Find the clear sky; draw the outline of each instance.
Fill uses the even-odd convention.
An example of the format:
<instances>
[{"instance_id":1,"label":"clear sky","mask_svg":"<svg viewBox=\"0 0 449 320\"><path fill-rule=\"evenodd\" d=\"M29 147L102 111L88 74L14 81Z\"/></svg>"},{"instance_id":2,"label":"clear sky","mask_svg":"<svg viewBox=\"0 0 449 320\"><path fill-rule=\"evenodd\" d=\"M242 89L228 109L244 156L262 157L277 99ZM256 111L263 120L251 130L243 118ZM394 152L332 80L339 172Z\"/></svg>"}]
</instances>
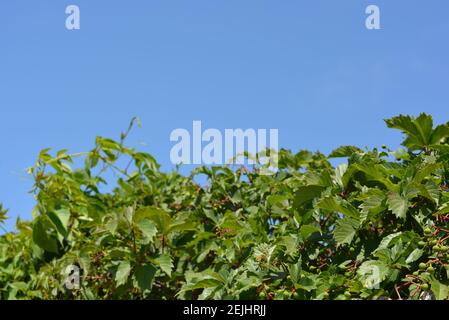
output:
<instances>
[{"instance_id":1,"label":"clear sky","mask_svg":"<svg viewBox=\"0 0 449 320\"><path fill-rule=\"evenodd\" d=\"M168 154L173 144L168 138L174 128L191 128L193 120L201 120L205 128L278 128L280 146L296 150L304 148L327 152L342 144L373 147L387 144L397 148L402 135L385 127L382 119L402 113L415 115L423 111L431 113L438 122L449 121L449 2L445 0L414 1L410 0L381 1L345 0L134 0L130 1L90 0L56 1L52 0L0 1L0 200L11 212L7 228L12 228L16 217L30 218L34 200L29 192L32 182L24 170L33 163L42 148L67 148L74 153L92 148L96 134L117 138L133 116L140 116L143 126L132 133L129 143L156 156L164 171L172 168ZM65 27L65 7L71 4L77 4L81 11L81 30L68 31ZM381 30L366 30L365 25L365 8L370 4L379 5L381 12Z\"/></svg>"}]
</instances>

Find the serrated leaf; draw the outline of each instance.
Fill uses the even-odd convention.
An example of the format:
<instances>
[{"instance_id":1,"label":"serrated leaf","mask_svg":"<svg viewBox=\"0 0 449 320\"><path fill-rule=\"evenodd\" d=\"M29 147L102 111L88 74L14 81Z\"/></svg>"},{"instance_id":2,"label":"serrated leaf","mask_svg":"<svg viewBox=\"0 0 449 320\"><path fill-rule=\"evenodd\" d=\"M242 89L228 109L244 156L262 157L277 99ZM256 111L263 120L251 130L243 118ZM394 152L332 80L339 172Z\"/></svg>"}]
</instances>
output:
<instances>
[{"instance_id":1,"label":"serrated leaf","mask_svg":"<svg viewBox=\"0 0 449 320\"><path fill-rule=\"evenodd\" d=\"M300 278L302 269L301 265L302 261L300 258L297 263L289 265L288 269L289 271L290 276L293 283L294 284L296 284Z\"/></svg>"},{"instance_id":2,"label":"serrated leaf","mask_svg":"<svg viewBox=\"0 0 449 320\"><path fill-rule=\"evenodd\" d=\"M299 187L295 194L294 205L297 208L314 199L319 197L324 189L326 189L322 186L314 185L309 185L307 186Z\"/></svg>"},{"instance_id":3,"label":"serrated leaf","mask_svg":"<svg viewBox=\"0 0 449 320\"><path fill-rule=\"evenodd\" d=\"M164 254L155 259L155 263L170 277L171 277L171 273L173 268L173 264L172 259L168 254Z\"/></svg>"},{"instance_id":4,"label":"serrated leaf","mask_svg":"<svg viewBox=\"0 0 449 320\"><path fill-rule=\"evenodd\" d=\"M409 207L409 203L407 198L403 197L397 193L395 192L391 192L388 194L387 201L388 207L393 213L396 217L403 219L405 219Z\"/></svg>"},{"instance_id":5,"label":"serrated leaf","mask_svg":"<svg viewBox=\"0 0 449 320\"><path fill-rule=\"evenodd\" d=\"M344 163L339 165L338 165L335 170L335 181L342 189L346 187L347 181L347 179L344 179L345 173L347 172L348 168L348 164Z\"/></svg>"},{"instance_id":6,"label":"serrated leaf","mask_svg":"<svg viewBox=\"0 0 449 320\"><path fill-rule=\"evenodd\" d=\"M383 261L379 260L369 260L361 264L357 272L364 287L370 289L376 289L380 288L381 282L386 279L390 272L389 268Z\"/></svg>"},{"instance_id":7,"label":"serrated leaf","mask_svg":"<svg viewBox=\"0 0 449 320\"><path fill-rule=\"evenodd\" d=\"M363 153L363 151L359 148L355 146L342 146L332 151L328 157L331 158L336 158L349 157L356 153Z\"/></svg>"},{"instance_id":8,"label":"serrated leaf","mask_svg":"<svg viewBox=\"0 0 449 320\"><path fill-rule=\"evenodd\" d=\"M119 263L115 276L116 286L118 287L126 283L130 274L131 268L130 263L127 261L123 261Z\"/></svg>"},{"instance_id":9,"label":"serrated leaf","mask_svg":"<svg viewBox=\"0 0 449 320\"><path fill-rule=\"evenodd\" d=\"M145 264L147 265L140 266L136 269L135 276L138 285L142 292L146 290L151 290L155 274L157 270L152 264Z\"/></svg>"},{"instance_id":10,"label":"serrated leaf","mask_svg":"<svg viewBox=\"0 0 449 320\"><path fill-rule=\"evenodd\" d=\"M155 207L146 207L141 209L140 209L135 213L134 217L134 221L137 222L143 219L149 219L155 223L158 230L165 234L167 234L171 225L172 221L171 217L165 210Z\"/></svg>"},{"instance_id":11,"label":"serrated leaf","mask_svg":"<svg viewBox=\"0 0 449 320\"><path fill-rule=\"evenodd\" d=\"M441 282L434 278L432 278L431 281L431 290L435 296L435 299L438 300L447 300L449 297L449 288L448 286L441 283Z\"/></svg>"},{"instance_id":12,"label":"serrated leaf","mask_svg":"<svg viewBox=\"0 0 449 320\"><path fill-rule=\"evenodd\" d=\"M154 222L151 221L147 219L143 219L138 222L137 223L138 228L140 229L145 238L146 238L149 240L151 240L157 233L157 228Z\"/></svg>"},{"instance_id":13,"label":"serrated leaf","mask_svg":"<svg viewBox=\"0 0 449 320\"><path fill-rule=\"evenodd\" d=\"M360 212L355 208L347 201L342 199L336 199L338 198L331 196L329 196L322 199L317 203L317 207L321 209L332 211L335 211L344 214L345 216L353 218L358 220L360 217Z\"/></svg>"},{"instance_id":14,"label":"serrated leaf","mask_svg":"<svg viewBox=\"0 0 449 320\"><path fill-rule=\"evenodd\" d=\"M374 252L388 248L388 247L392 240L401 235L403 233L401 232L398 232L394 233L384 237L380 243L379 245Z\"/></svg>"},{"instance_id":15,"label":"serrated leaf","mask_svg":"<svg viewBox=\"0 0 449 320\"><path fill-rule=\"evenodd\" d=\"M297 287L306 291L309 292L316 289L317 288L316 283L316 275L308 275L310 276L305 276L300 279L297 285Z\"/></svg>"},{"instance_id":16,"label":"serrated leaf","mask_svg":"<svg viewBox=\"0 0 449 320\"><path fill-rule=\"evenodd\" d=\"M356 229L358 226L359 222L356 220L349 218L344 218L337 221L336 226L334 232L334 236L335 240L339 245L344 244L350 244L352 241L356 233Z\"/></svg>"},{"instance_id":17,"label":"serrated leaf","mask_svg":"<svg viewBox=\"0 0 449 320\"><path fill-rule=\"evenodd\" d=\"M423 250L419 249L414 249L407 258L405 262L408 264L412 263L418 260L423 254L424 253Z\"/></svg>"}]
</instances>

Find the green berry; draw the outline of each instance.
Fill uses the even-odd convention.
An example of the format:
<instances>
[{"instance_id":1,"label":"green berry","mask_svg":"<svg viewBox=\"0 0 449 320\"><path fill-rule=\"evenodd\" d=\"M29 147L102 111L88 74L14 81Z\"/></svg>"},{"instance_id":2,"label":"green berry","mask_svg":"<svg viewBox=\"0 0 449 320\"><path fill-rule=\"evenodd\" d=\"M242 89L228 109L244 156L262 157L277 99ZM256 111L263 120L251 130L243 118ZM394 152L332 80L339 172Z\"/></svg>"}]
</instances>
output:
<instances>
[{"instance_id":1,"label":"green berry","mask_svg":"<svg viewBox=\"0 0 449 320\"><path fill-rule=\"evenodd\" d=\"M413 273L414 276L419 276L419 271L416 271L414 272Z\"/></svg>"},{"instance_id":2,"label":"green berry","mask_svg":"<svg viewBox=\"0 0 449 320\"><path fill-rule=\"evenodd\" d=\"M422 248L426 246L426 243L423 241L419 241L418 244L419 247Z\"/></svg>"},{"instance_id":3,"label":"green berry","mask_svg":"<svg viewBox=\"0 0 449 320\"><path fill-rule=\"evenodd\" d=\"M435 244L432 248L432 251L435 252L439 252L440 251L440 247L436 245Z\"/></svg>"},{"instance_id":4,"label":"green berry","mask_svg":"<svg viewBox=\"0 0 449 320\"><path fill-rule=\"evenodd\" d=\"M436 270L431 266L429 266L426 270L427 272L432 273Z\"/></svg>"},{"instance_id":5,"label":"green berry","mask_svg":"<svg viewBox=\"0 0 449 320\"><path fill-rule=\"evenodd\" d=\"M441 247L441 252L445 252L449 250L448 246L444 246L446 245L442 246Z\"/></svg>"},{"instance_id":6,"label":"green berry","mask_svg":"<svg viewBox=\"0 0 449 320\"><path fill-rule=\"evenodd\" d=\"M431 240L429 244L432 246L435 246L437 244L437 240L433 239L435 240Z\"/></svg>"},{"instance_id":7,"label":"green berry","mask_svg":"<svg viewBox=\"0 0 449 320\"><path fill-rule=\"evenodd\" d=\"M427 267L428 266L424 263L422 261L419 265L419 269L421 270L425 270Z\"/></svg>"},{"instance_id":8,"label":"green berry","mask_svg":"<svg viewBox=\"0 0 449 320\"><path fill-rule=\"evenodd\" d=\"M259 299L264 300L266 299L266 295L265 292L261 291L259 294Z\"/></svg>"},{"instance_id":9,"label":"green berry","mask_svg":"<svg viewBox=\"0 0 449 320\"><path fill-rule=\"evenodd\" d=\"M431 234L432 232L430 228L426 227L424 230L424 233L427 234Z\"/></svg>"},{"instance_id":10,"label":"green berry","mask_svg":"<svg viewBox=\"0 0 449 320\"><path fill-rule=\"evenodd\" d=\"M421 285L421 289L424 290L428 290L429 289L429 285L426 283L425 283Z\"/></svg>"}]
</instances>

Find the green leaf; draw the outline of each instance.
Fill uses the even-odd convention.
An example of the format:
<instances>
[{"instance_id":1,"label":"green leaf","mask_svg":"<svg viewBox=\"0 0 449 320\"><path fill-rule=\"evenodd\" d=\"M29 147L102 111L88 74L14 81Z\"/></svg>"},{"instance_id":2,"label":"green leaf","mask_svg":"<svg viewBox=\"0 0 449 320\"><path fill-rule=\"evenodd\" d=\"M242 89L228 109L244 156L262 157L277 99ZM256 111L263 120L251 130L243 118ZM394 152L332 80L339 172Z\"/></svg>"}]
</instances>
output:
<instances>
[{"instance_id":1,"label":"green leaf","mask_svg":"<svg viewBox=\"0 0 449 320\"><path fill-rule=\"evenodd\" d=\"M385 196L381 191L374 193L374 190L371 195L367 197L359 207L361 210L361 222L363 222L368 219L369 219L370 216L375 216L380 213L386 209L385 205L384 204Z\"/></svg>"},{"instance_id":2,"label":"green leaf","mask_svg":"<svg viewBox=\"0 0 449 320\"><path fill-rule=\"evenodd\" d=\"M57 239L51 235L51 231L53 227L50 221L44 216L40 216L35 219L33 227L33 241L40 247L45 250L49 252L58 253L58 248Z\"/></svg>"},{"instance_id":3,"label":"green leaf","mask_svg":"<svg viewBox=\"0 0 449 320\"><path fill-rule=\"evenodd\" d=\"M151 221L147 219L141 219L141 220L137 222L137 225L146 239L151 240L157 233L157 228L154 222Z\"/></svg>"},{"instance_id":4,"label":"green leaf","mask_svg":"<svg viewBox=\"0 0 449 320\"><path fill-rule=\"evenodd\" d=\"M388 247L392 240L402 235L402 232L398 232L391 234L383 238L379 245L374 252L388 248Z\"/></svg>"},{"instance_id":5,"label":"green leaf","mask_svg":"<svg viewBox=\"0 0 449 320\"><path fill-rule=\"evenodd\" d=\"M296 193L294 201L294 207L298 208L305 204L306 203L320 196L322 192L325 188L321 186L315 185L309 185L307 186L299 187Z\"/></svg>"},{"instance_id":6,"label":"green leaf","mask_svg":"<svg viewBox=\"0 0 449 320\"><path fill-rule=\"evenodd\" d=\"M191 230L195 230L197 229L197 225L194 222L190 221L175 221L175 222L171 224L168 230L168 233L177 232L187 231Z\"/></svg>"},{"instance_id":7,"label":"green leaf","mask_svg":"<svg viewBox=\"0 0 449 320\"><path fill-rule=\"evenodd\" d=\"M424 197L432 201L436 204L438 205L439 203L441 193L438 185L432 181L427 181L426 184L418 186L419 194Z\"/></svg>"},{"instance_id":8,"label":"green leaf","mask_svg":"<svg viewBox=\"0 0 449 320\"><path fill-rule=\"evenodd\" d=\"M352 241L356 233L356 228L358 227L359 223L358 221L351 218L344 218L337 221L336 226L334 232L334 237L336 242L340 245L345 243L350 244Z\"/></svg>"},{"instance_id":9,"label":"green leaf","mask_svg":"<svg viewBox=\"0 0 449 320\"><path fill-rule=\"evenodd\" d=\"M431 289L435 296L435 299L438 300L447 300L449 296L449 288L448 286L443 284L439 281L436 279L432 277L431 282Z\"/></svg>"},{"instance_id":10,"label":"green leaf","mask_svg":"<svg viewBox=\"0 0 449 320\"><path fill-rule=\"evenodd\" d=\"M171 217L167 212L159 208L153 207L145 207L138 210L135 215L134 220L136 223L142 219L148 219L152 221L156 224L157 229L164 234L168 233L172 222Z\"/></svg>"},{"instance_id":11,"label":"green leaf","mask_svg":"<svg viewBox=\"0 0 449 320\"><path fill-rule=\"evenodd\" d=\"M384 165L379 164L363 163L353 164L354 169L363 172L366 176L369 181L376 181L381 183L386 186L388 190L396 190L397 186L390 181L389 177L389 173L387 169Z\"/></svg>"},{"instance_id":12,"label":"green leaf","mask_svg":"<svg viewBox=\"0 0 449 320\"><path fill-rule=\"evenodd\" d=\"M311 235L314 233L318 232L321 233L321 229L320 228L307 224L309 225L305 225L301 226L300 231L301 234L304 240L305 240Z\"/></svg>"},{"instance_id":13,"label":"green leaf","mask_svg":"<svg viewBox=\"0 0 449 320\"><path fill-rule=\"evenodd\" d=\"M172 259L169 255L165 254L164 254L160 256L154 261L169 277L171 277L171 273L173 268L173 264Z\"/></svg>"},{"instance_id":14,"label":"green leaf","mask_svg":"<svg viewBox=\"0 0 449 320\"><path fill-rule=\"evenodd\" d=\"M289 274L293 283L294 284L295 284L299 281L301 274L302 269L301 265L302 261L300 258L297 263L289 265L288 270L289 270Z\"/></svg>"},{"instance_id":15,"label":"green leaf","mask_svg":"<svg viewBox=\"0 0 449 320\"><path fill-rule=\"evenodd\" d=\"M393 213L396 217L403 219L405 219L409 207L409 203L407 198L403 197L397 193L395 192L391 192L388 194L387 201L388 207Z\"/></svg>"},{"instance_id":16,"label":"green leaf","mask_svg":"<svg viewBox=\"0 0 449 320\"><path fill-rule=\"evenodd\" d=\"M407 258L405 262L408 264L412 263L418 260L423 254L424 253L423 250L419 249L414 249Z\"/></svg>"},{"instance_id":17,"label":"green leaf","mask_svg":"<svg viewBox=\"0 0 449 320\"><path fill-rule=\"evenodd\" d=\"M433 121L431 116L422 112L417 118L403 115L398 116L385 120L388 127L401 130L406 136L406 137L402 144L411 150L423 149L432 145L436 145L442 142L444 138L449 137L449 127L447 125L440 125L433 129Z\"/></svg>"},{"instance_id":18,"label":"green leaf","mask_svg":"<svg viewBox=\"0 0 449 320\"><path fill-rule=\"evenodd\" d=\"M379 289L382 281L386 279L390 272L388 266L383 261L379 260L369 260L362 263L357 271L363 286L369 289Z\"/></svg>"},{"instance_id":19,"label":"green leaf","mask_svg":"<svg viewBox=\"0 0 449 320\"><path fill-rule=\"evenodd\" d=\"M62 208L64 209L55 210L48 213L48 216L53 223L56 227L58 232L64 237L67 237L68 231L69 230L67 230L71 214L70 215L70 210L67 208Z\"/></svg>"},{"instance_id":20,"label":"green leaf","mask_svg":"<svg viewBox=\"0 0 449 320\"><path fill-rule=\"evenodd\" d=\"M131 268L130 263L127 261L122 261L118 266L115 277L116 285L118 287L122 285L126 284L127 281L130 274Z\"/></svg>"},{"instance_id":21,"label":"green leaf","mask_svg":"<svg viewBox=\"0 0 449 320\"><path fill-rule=\"evenodd\" d=\"M306 291L309 292L316 289L317 288L316 283L316 275L308 275L310 276L305 276L300 279L297 285L297 287Z\"/></svg>"},{"instance_id":22,"label":"green leaf","mask_svg":"<svg viewBox=\"0 0 449 320\"><path fill-rule=\"evenodd\" d=\"M147 265L140 266L136 269L135 276L138 285L142 292L146 290L151 290L155 274L157 270L152 264L145 264Z\"/></svg>"},{"instance_id":23,"label":"green leaf","mask_svg":"<svg viewBox=\"0 0 449 320\"><path fill-rule=\"evenodd\" d=\"M348 164L344 163L337 166L335 170L335 181L342 189L346 188L348 181L347 177L346 179L346 174L348 170Z\"/></svg>"},{"instance_id":24,"label":"green leaf","mask_svg":"<svg viewBox=\"0 0 449 320\"><path fill-rule=\"evenodd\" d=\"M317 207L321 209L332 211L335 211L344 214L345 216L353 218L358 220L360 217L360 212L355 208L348 202L346 200L338 199L334 197L329 196L322 199L317 203Z\"/></svg>"},{"instance_id":25,"label":"green leaf","mask_svg":"<svg viewBox=\"0 0 449 320\"><path fill-rule=\"evenodd\" d=\"M290 235L288 236L284 236L280 238L279 237L278 245L281 245L285 247L285 254L287 255L294 256L298 251L298 239L296 235Z\"/></svg>"},{"instance_id":26,"label":"green leaf","mask_svg":"<svg viewBox=\"0 0 449 320\"><path fill-rule=\"evenodd\" d=\"M363 151L359 148L355 146L342 146L332 151L328 157L331 158L336 158L349 157L356 153L363 153Z\"/></svg>"},{"instance_id":27,"label":"green leaf","mask_svg":"<svg viewBox=\"0 0 449 320\"><path fill-rule=\"evenodd\" d=\"M433 130L430 141L430 144L435 145L437 145L443 142L445 138L448 138L449 136L449 125L447 124L443 124L445 125L439 125Z\"/></svg>"}]
</instances>

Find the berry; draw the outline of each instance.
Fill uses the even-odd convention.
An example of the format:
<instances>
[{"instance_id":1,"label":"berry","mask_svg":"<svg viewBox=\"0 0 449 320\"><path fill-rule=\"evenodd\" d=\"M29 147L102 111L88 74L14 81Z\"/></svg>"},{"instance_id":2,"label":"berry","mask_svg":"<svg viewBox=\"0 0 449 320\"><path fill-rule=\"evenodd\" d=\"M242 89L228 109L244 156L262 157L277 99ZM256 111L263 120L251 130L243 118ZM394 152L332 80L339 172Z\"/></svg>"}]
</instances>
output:
<instances>
[{"instance_id":1,"label":"berry","mask_svg":"<svg viewBox=\"0 0 449 320\"><path fill-rule=\"evenodd\" d=\"M435 252L439 252L440 251L440 247L436 245L435 244L432 248L432 251Z\"/></svg>"},{"instance_id":2,"label":"berry","mask_svg":"<svg viewBox=\"0 0 449 320\"><path fill-rule=\"evenodd\" d=\"M425 247L426 243L423 241L419 241L418 244L419 247L421 248Z\"/></svg>"},{"instance_id":3,"label":"berry","mask_svg":"<svg viewBox=\"0 0 449 320\"><path fill-rule=\"evenodd\" d=\"M259 299L264 300L266 299L266 295L265 292L261 291L259 294Z\"/></svg>"},{"instance_id":4,"label":"berry","mask_svg":"<svg viewBox=\"0 0 449 320\"><path fill-rule=\"evenodd\" d=\"M429 285L426 283L425 283L421 285L421 289L424 290L428 290L429 289Z\"/></svg>"},{"instance_id":5,"label":"berry","mask_svg":"<svg viewBox=\"0 0 449 320\"><path fill-rule=\"evenodd\" d=\"M427 234L427 235L432 233L431 229L427 227L424 229L424 233Z\"/></svg>"},{"instance_id":6,"label":"berry","mask_svg":"<svg viewBox=\"0 0 449 320\"><path fill-rule=\"evenodd\" d=\"M426 270L427 272L432 273L436 270L431 266L429 266Z\"/></svg>"},{"instance_id":7,"label":"berry","mask_svg":"<svg viewBox=\"0 0 449 320\"><path fill-rule=\"evenodd\" d=\"M445 245L441 247L441 252L445 252L449 250L448 246L445 246Z\"/></svg>"},{"instance_id":8,"label":"berry","mask_svg":"<svg viewBox=\"0 0 449 320\"><path fill-rule=\"evenodd\" d=\"M425 263L421 262L419 265L419 269L424 270L428 267L427 266Z\"/></svg>"},{"instance_id":9,"label":"berry","mask_svg":"<svg viewBox=\"0 0 449 320\"><path fill-rule=\"evenodd\" d=\"M435 240L432 240L428 243L432 246L435 246L437 244L437 240L433 239Z\"/></svg>"},{"instance_id":10,"label":"berry","mask_svg":"<svg viewBox=\"0 0 449 320\"><path fill-rule=\"evenodd\" d=\"M413 273L414 276L419 276L419 271L416 271L414 272Z\"/></svg>"}]
</instances>

